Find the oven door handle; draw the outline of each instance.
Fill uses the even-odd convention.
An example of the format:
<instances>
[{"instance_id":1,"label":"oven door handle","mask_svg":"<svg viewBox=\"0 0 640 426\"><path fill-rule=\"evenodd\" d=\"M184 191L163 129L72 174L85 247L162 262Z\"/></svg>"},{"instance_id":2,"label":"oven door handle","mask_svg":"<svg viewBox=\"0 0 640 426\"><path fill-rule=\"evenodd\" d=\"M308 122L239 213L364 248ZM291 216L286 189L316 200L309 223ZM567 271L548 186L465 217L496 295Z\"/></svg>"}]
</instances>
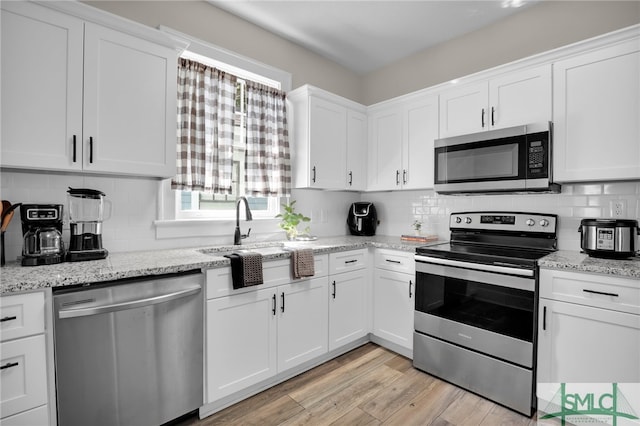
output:
<instances>
[{"instance_id":1,"label":"oven door handle","mask_svg":"<svg viewBox=\"0 0 640 426\"><path fill-rule=\"evenodd\" d=\"M415 255L415 260L418 262L424 262L447 266L458 267L467 269L471 269L489 272L500 273L529 277L534 277L534 272L533 270L510 267L473 263L449 259L445 259L420 255Z\"/></svg>"}]
</instances>

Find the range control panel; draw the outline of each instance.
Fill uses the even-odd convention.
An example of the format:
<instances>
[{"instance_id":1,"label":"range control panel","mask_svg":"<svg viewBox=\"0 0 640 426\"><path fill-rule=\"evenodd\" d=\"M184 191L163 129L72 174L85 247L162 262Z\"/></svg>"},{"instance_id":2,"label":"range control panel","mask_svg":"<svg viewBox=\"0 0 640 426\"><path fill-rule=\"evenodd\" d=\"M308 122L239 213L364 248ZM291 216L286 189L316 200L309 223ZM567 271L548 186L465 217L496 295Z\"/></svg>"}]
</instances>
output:
<instances>
[{"instance_id":1,"label":"range control panel","mask_svg":"<svg viewBox=\"0 0 640 426\"><path fill-rule=\"evenodd\" d=\"M459 229L471 230L475 229L482 230L501 230L527 232L533 232L556 233L557 223L557 215L537 213L505 212L457 212L450 215L450 230Z\"/></svg>"}]
</instances>

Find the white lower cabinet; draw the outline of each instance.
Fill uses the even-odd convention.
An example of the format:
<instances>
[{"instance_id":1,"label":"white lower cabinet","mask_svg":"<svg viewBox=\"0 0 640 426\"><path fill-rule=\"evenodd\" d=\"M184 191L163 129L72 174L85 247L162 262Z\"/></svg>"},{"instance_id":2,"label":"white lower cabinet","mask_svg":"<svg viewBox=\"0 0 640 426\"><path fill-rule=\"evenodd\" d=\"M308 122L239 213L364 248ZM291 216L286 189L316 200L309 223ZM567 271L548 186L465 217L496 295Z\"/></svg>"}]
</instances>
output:
<instances>
[{"instance_id":1,"label":"white lower cabinet","mask_svg":"<svg viewBox=\"0 0 640 426\"><path fill-rule=\"evenodd\" d=\"M640 290L637 280L600 275L550 270L541 270L538 339L538 382L543 383L621 383L640 382Z\"/></svg>"},{"instance_id":2,"label":"white lower cabinet","mask_svg":"<svg viewBox=\"0 0 640 426\"><path fill-rule=\"evenodd\" d=\"M330 351L341 347L367 335L368 331L367 316L368 309L367 302L368 289L367 280L368 276L366 265L367 249L351 251L331 254L329 260L331 274L329 278L329 346ZM348 271L339 273L332 273L336 271Z\"/></svg>"},{"instance_id":3,"label":"white lower cabinet","mask_svg":"<svg viewBox=\"0 0 640 426\"><path fill-rule=\"evenodd\" d=\"M241 293L207 300L206 311L206 403L212 402L246 388L319 356L327 352L328 316L328 278L324 276L310 279L298 280L282 285Z\"/></svg>"},{"instance_id":4,"label":"white lower cabinet","mask_svg":"<svg viewBox=\"0 0 640 426\"><path fill-rule=\"evenodd\" d=\"M373 335L398 346L405 350L405 354L410 355L413 349L415 272L415 267L412 253L382 249L377 249L376 254L373 287Z\"/></svg>"},{"instance_id":5,"label":"white lower cabinet","mask_svg":"<svg viewBox=\"0 0 640 426\"><path fill-rule=\"evenodd\" d=\"M45 331L45 292L34 292L0 297L0 413L2 425L49 425L49 420L47 358L47 347Z\"/></svg>"}]
</instances>

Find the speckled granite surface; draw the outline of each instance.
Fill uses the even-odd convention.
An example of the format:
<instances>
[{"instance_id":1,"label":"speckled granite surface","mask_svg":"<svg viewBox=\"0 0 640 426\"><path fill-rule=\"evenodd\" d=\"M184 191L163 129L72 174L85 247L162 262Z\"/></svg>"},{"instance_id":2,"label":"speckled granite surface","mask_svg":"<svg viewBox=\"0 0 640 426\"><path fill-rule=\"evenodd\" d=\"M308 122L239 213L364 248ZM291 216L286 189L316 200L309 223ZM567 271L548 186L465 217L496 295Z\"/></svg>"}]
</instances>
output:
<instances>
[{"instance_id":1,"label":"speckled granite surface","mask_svg":"<svg viewBox=\"0 0 640 426\"><path fill-rule=\"evenodd\" d=\"M563 251L561 250L546 256L539 261L540 268L556 269L570 271L581 272L598 273L638 279L640 279L640 257L638 256L626 260L594 258L577 251Z\"/></svg>"},{"instance_id":2,"label":"speckled granite surface","mask_svg":"<svg viewBox=\"0 0 640 426\"><path fill-rule=\"evenodd\" d=\"M319 239L311 242L272 242L249 244L241 246L218 246L163 250L115 253L111 253L107 259L90 261L31 267L22 267L18 262L9 262L0 271L0 294L46 288L107 281L128 278L179 272L204 268L213 268L229 265L229 260L223 256L225 252L240 248L257 250L262 253L265 261L290 257L290 252L283 250L284 245L295 247L312 247L315 253L319 254L370 247L385 248L414 252L415 248L426 244L401 241L399 237L376 236L372 237L340 236Z\"/></svg>"}]
</instances>

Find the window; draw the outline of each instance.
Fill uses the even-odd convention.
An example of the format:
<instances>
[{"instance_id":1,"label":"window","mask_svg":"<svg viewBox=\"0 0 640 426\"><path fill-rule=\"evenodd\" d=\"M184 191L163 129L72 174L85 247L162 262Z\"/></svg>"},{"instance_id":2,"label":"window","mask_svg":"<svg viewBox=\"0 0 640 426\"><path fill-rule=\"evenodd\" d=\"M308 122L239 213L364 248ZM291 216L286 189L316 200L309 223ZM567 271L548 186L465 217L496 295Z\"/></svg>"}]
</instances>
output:
<instances>
[{"instance_id":1,"label":"window","mask_svg":"<svg viewBox=\"0 0 640 426\"><path fill-rule=\"evenodd\" d=\"M245 172L246 127L246 101L245 90L246 84L244 79L248 79L279 89L281 88L281 83L258 74L235 67L192 52L186 52L181 56L238 76L236 91L234 118L233 166L232 171L232 190L230 194L221 195L199 192L177 191L176 196L176 219L183 219L197 218L226 219L235 218L236 202L239 196L245 194L245 184L244 180ZM280 200L276 197L247 197L254 218L272 218L279 212Z\"/></svg>"}]
</instances>

